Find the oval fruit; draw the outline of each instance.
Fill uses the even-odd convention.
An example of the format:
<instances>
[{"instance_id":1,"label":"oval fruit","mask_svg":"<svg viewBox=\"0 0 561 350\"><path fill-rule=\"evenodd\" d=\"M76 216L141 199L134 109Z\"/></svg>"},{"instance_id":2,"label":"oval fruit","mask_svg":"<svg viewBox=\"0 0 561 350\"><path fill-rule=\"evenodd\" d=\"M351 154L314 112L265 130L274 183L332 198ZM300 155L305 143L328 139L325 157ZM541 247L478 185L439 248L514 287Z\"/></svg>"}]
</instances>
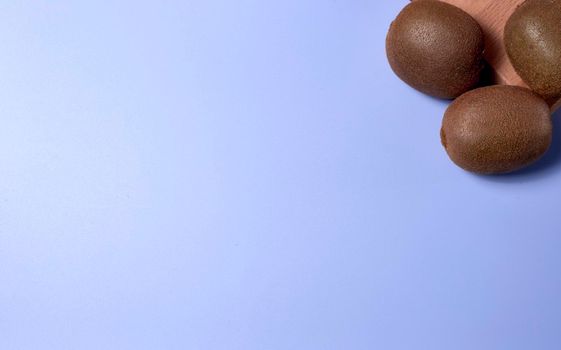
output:
<instances>
[{"instance_id":1,"label":"oval fruit","mask_svg":"<svg viewBox=\"0 0 561 350\"><path fill-rule=\"evenodd\" d=\"M527 84L538 94L550 101L561 96L561 0L526 0L514 13L506 23L504 43L509 57L516 71Z\"/></svg>"},{"instance_id":2,"label":"oval fruit","mask_svg":"<svg viewBox=\"0 0 561 350\"><path fill-rule=\"evenodd\" d=\"M491 174L512 172L530 164L540 158L549 148L552 137L552 123L548 104L540 97L527 89L513 86L490 86L471 91L461 96L451 104L444 115L441 132L441 141L452 161L462 168L468 171L485 174Z\"/></svg>"},{"instance_id":3,"label":"oval fruit","mask_svg":"<svg viewBox=\"0 0 561 350\"><path fill-rule=\"evenodd\" d=\"M425 0L412 2L404 8L391 25L386 40L386 52L390 65L395 73L405 82L417 90L436 97L449 99L454 98L474 87L478 82L484 65L482 56L484 48L484 37L480 26L469 14L454 6L438 1Z\"/></svg>"}]
</instances>

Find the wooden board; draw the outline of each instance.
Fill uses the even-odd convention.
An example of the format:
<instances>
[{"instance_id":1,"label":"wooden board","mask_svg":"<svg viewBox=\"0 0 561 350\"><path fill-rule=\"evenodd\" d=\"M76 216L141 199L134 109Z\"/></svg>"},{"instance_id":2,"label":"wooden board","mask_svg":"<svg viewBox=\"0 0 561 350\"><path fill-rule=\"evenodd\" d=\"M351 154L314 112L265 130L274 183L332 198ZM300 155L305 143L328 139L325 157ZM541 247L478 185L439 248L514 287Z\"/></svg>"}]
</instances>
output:
<instances>
[{"instance_id":1,"label":"wooden board","mask_svg":"<svg viewBox=\"0 0 561 350\"><path fill-rule=\"evenodd\" d=\"M494 79L496 83L528 87L526 85L513 68L508 57L503 43L504 29L507 21L518 6L526 0L441 0L463 9L477 20L483 29L486 37L486 42L485 57L489 64L494 69L495 75ZM553 111L561 106L561 100L550 102Z\"/></svg>"}]
</instances>

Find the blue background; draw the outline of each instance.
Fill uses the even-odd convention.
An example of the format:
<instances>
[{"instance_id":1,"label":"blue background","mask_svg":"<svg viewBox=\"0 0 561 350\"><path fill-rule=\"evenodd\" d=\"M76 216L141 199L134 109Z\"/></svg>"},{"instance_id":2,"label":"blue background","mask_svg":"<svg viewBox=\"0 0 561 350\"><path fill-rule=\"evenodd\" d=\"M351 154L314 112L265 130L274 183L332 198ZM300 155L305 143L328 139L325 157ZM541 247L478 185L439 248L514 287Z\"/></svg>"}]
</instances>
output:
<instances>
[{"instance_id":1,"label":"blue background","mask_svg":"<svg viewBox=\"0 0 561 350\"><path fill-rule=\"evenodd\" d=\"M323 349L447 349L558 349L561 343L561 218L559 214L561 187L561 145L558 137L545 159L528 170L510 176L480 177L465 172L451 164L439 141L440 119L448 103L419 94L394 77L385 59L384 42L388 25L407 1L351 0L270 0L38 1L3 1L0 6L0 349L163 349L216 350Z\"/></svg>"}]
</instances>

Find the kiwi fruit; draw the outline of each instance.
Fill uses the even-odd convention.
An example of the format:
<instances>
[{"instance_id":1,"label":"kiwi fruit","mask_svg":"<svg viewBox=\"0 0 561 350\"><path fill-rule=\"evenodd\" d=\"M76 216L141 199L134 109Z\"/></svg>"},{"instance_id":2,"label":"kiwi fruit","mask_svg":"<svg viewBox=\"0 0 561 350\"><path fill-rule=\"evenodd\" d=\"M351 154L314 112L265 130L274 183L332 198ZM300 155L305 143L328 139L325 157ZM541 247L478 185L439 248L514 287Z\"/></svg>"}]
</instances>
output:
<instances>
[{"instance_id":1,"label":"kiwi fruit","mask_svg":"<svg viewBox=\"0 0 561 350\"><path fill-rule=\"evenodd\" d=\"M403 81L419 91L438 98L453 99L474 87L479 81L484 64L483 58L484 44L484 36L481 27L469 14L454 6L443 2L432 0L424 0L410 3L401 11L390 27L386 40L386 52L391 68Z\"/></svg>"},{"instance_id":2,"label":"kiwi fruit","mask_svg":"<svg viewBox=\"0 0 561 350\"><path fill-rule=\"evenodd\" d=\"M530 87L534 91L550 102L561 97L561 0L527 0L517 8L507 22L505 29L504 43L509 57L515 69L520 76Z\"/></svg>"},{"instance_id":3,"label":"kiwi fruit","mask_svg":"<svg viewBox=\"0 0 561 350\"><path fill-rule=\"evenodd\" d=\"M546 101L528 89L519 87L498 85L473 90L461 96L450 105L444 115L441 131L441 141L452 161L467 171L484 174L495 174L515 171L530 164L540 158L548 149L551 143L552 135L552 124L550 110Z\"/></svg>"}]
</instances>

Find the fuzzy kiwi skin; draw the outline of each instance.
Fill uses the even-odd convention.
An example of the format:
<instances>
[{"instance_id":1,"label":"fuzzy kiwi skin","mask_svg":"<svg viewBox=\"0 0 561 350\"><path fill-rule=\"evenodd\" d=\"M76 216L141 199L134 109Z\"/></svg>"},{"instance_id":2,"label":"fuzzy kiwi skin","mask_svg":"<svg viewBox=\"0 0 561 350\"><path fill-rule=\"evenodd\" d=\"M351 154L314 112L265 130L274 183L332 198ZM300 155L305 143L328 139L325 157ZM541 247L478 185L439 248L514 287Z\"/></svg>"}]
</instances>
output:
<instances>
[{"instance_id":1,"label":"fuzzy kiwi skin","mask_svg":"<svg viewBox=\"0 0 561 350\"><path fill-rule=\"evenodd\" d=\"M552 102L561 96L561 0L528 0L521 5L517 9L507 22L505 29L504 43L509 57L516 71L527 84L537 93L547 100Z\"/></svg>"},{"instance_id":2,"label":"fuzzy kiwi skin","mask_svg":"<svg viewBox=\"0 0 561 350\"><path fill-rule=\"evenodd\" d=\"M484 37L481 27L471 16L462 10L452 5L438 1L429 0L411 2L403 9L391 25L386 40L386 52L391 68L403 81L419 91L438 98L452 99L473 88L479 81L483 66Z\"/></svg>"},{"instance_id":3,"label":"fuzzy kiwi skin","mask_svg":"<svg viewBox=\"0 0 561 350\"><path fill-rule=\"evenodd\" d=\"M549 149L552 138L552 124L550 110L547 103L540 97L528 89L511 86L491 86L470 91L457 99L449 106L444 116L441 131L441 141L452 161L460 167L468 171L483 174L495 174L512 172L520 169L539 159Z\"/></svg>"}]
</instances>

